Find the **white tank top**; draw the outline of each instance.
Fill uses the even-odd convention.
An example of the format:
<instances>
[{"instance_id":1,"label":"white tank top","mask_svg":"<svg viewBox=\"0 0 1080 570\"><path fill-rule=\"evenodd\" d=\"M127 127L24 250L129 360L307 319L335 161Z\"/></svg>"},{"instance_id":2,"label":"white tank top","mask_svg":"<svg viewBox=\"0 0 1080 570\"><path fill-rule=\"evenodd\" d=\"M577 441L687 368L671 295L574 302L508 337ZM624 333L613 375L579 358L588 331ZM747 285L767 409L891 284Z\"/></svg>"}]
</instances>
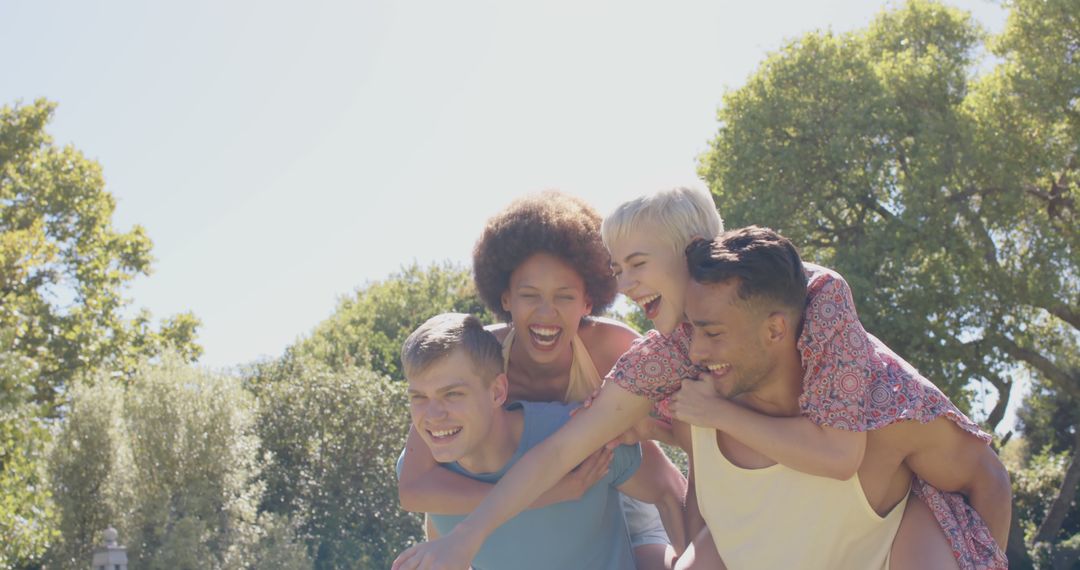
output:
<instances>
[{"instance_id":1,"label":"white tank top","mask_svg":"<svg viewBox=\"0 0 1080 570\"><path fill-rule=\"evenodd\" d=\"M877 514L866 499L858 475L844 481L802 473L779 464L759 469L745 469L732 464L718 449L715 430L692 426L693 464L698 505L722 559L728 568L743 570L788 568L832 570L859 570L887 568L889 553L906 506L907 496L884 517Z\"/></svg>"}]
</instances>

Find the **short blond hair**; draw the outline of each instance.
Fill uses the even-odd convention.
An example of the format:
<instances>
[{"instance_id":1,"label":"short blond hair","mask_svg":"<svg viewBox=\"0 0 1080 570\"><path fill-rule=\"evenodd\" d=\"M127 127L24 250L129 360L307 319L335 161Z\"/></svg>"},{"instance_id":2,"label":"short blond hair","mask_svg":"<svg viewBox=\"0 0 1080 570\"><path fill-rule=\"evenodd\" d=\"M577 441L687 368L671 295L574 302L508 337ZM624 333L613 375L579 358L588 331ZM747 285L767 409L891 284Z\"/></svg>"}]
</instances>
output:
<instances>
[{"instance_id":1,"label":"short blond hair","mask_svg":"<svg viewBox=\"0 0 1080 570\"><path fill-rule=\"evenodd\" d=\"M677 254L681 255L686 247L695 238L711 239L723 232L723 222L710 195L702 190L683 187L678 187L641 196L620 205L603 220L601 227L602 239L609 250L614 243L644 225L650 225L661 233L662 238L669 242Z\"/></svg>"},{"instance_id":2,"label":"short blond hair","mask_svg":"<svg viewBox=\"0 0 1080 570\"><path fill-rule=\"evenodd\" d=\"M492 333L484 329L482 324L475 316L461 313L446 313L432 317L410 334L402 346L401 357L406 378L420 374L437 362L448 356L460 348L472 363L475 371L487 385L504 371L501 345Z\"/></svg>"}]
</instances>

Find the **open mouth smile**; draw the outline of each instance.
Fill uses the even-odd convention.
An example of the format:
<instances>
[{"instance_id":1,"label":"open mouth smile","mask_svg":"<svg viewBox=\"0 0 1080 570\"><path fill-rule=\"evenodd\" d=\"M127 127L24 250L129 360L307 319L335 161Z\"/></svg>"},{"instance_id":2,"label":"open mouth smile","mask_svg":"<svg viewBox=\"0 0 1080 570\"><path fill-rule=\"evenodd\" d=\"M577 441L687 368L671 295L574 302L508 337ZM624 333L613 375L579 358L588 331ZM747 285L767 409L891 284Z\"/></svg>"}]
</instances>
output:
<instances>
[{"instance_id":1,"label":"open mouth smile","mask_svg":"<svg viewBox=\"0 0 1080 570\"><path fill-rule=\"evenodd\" d=\"M718 378L726 374L731 368L731 364L710 364L706 366L706 367L709 374L714 378Z\"/></svg>"},{"instance_id":2,"label":"open mouth smile","mask_svg":"<svg viewBox=\"0 0 1080 570\"><path fill-rule=\"evenodd\" d=\"M541 348L551 348L556 344L561 335L562 331L561 327L533 325L528 327L530 336L534 344Z\"/></svg>"},{"instance_id":3,"label":"open mouth smile","mask_svg":"<svg viewBox=\"0 0 1080 570\"><path fill-rule=\"evenodd\" d=\"M634 299L643 309L648 319L653 320L658 316L661 297L659 294L652 294Z\"/></svg>"},{"instance_id":4,"label":"open mouth smile","mask_svg":"<svg viewBox=\"0 0 1080 570\"><path fill-rule=\"evenodd\" d=\"M440 443L448 441L455 437L463 429L460 427L451 428L438 430L427 430L428 433L434 441Z\"/></svg>"}]
</instances>

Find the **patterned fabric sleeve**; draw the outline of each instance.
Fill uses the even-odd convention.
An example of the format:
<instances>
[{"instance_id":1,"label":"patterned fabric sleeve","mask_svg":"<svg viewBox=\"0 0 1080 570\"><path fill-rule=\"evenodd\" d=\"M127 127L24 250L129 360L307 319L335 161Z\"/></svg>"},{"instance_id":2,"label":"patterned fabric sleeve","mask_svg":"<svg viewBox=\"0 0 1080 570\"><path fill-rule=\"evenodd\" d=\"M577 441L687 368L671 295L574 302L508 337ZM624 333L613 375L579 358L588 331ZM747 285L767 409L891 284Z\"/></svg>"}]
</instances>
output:
<instances>
[{"instance_id":1,"label":"patterned fabric sleeve","mask_svg":"<svg viewBox=\"0 0 1080 570\"><path fill-rule=\"evenodd\" d=\"M864 431L868 429L866 419L870 351L865 332L857 316L849 286L839 274L819 266L805 264L809 275L808 299L798 346L805 371L802 394L799 400L801 412L816 423L850 431Z\"/></svg>"},{"instance_id":2,"label":"patterned fabric sleeve","mask_svg":"<svg viewBox=\"0 0 1080 570\"><path fill-rule=\"evenodd\" d=\"M805 370L800 406L802 413L818 424L853 431L876 430L899 421L912 420L927 423L939 417L946 418L968 433L988 444L992 439L964 414L933 384L876 338L865 331L858 320L850 290L843 278L830 270L807 264L810 274L810 294L799 348ZM962 570L993 570L1007 568L1007 561L1002 551L993 539L985 522L960 494L941 491L915 476L912 490L928 505L949 541L959 566Z\"/></svg>"},{"instance_id":3,"label":"patterned fabric sleeve","mask_svg":"<svg viewBox=\"0 0 1080 570\"><path fill-rule=\"evenodd\" d=\"M961 494L941 491L916 476L912 484L915 494L924 501L931 510L947 538L959 568L963 570L1008 570L1008 561L1005 554L995 541L981 516L969 505Z\"/></svg>"},{"instance_id":4,"label":"patterned fabric sleeve","mask_svg":"<svg viewBox=\"0 0 1080 570\"><path fill-rule=\"evenodd\" d=\"M611 380L624 389L637 395L646 397L656 403L663 401L680 388L682 378L696 378L700 372L698 368L692 364L689 357L690 335L690 325L682 324L670 335L665 336L654 330L650 330L645 336L635 341L628 350L621 356L608 374L605 380Z\"/></svg>"}]
</instances>

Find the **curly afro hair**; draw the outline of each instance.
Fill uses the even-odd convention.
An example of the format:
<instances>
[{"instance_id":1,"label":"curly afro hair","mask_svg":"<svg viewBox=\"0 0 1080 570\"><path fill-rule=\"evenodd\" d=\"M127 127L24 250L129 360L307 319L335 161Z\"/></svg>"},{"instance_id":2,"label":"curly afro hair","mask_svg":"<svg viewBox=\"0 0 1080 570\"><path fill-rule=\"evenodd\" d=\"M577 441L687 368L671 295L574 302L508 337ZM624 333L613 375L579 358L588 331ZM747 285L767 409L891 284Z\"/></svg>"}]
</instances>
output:
<instances>
[{"instance_id":1,"label":"curly afro hair","mask_svg":"<svg viewBox=\"0 0 1080 570\"><path fill-rule=\"evenodd\" d=\"M610 268L610 256L602 241L600 231L602 217L584 201L557 191L550 190L516 200L500 213L489 219L473 251L473 268L475 284L481 298L491 311L506 322L511 321L511 314L502 308L502 294L509 289L511 273L532 255L541 252L551 254L565 262L579 273L585 282L585 292L592 305L591 315L600 315L611 305L617 292L617 285Z\"/></svg>"}]
</instances>

